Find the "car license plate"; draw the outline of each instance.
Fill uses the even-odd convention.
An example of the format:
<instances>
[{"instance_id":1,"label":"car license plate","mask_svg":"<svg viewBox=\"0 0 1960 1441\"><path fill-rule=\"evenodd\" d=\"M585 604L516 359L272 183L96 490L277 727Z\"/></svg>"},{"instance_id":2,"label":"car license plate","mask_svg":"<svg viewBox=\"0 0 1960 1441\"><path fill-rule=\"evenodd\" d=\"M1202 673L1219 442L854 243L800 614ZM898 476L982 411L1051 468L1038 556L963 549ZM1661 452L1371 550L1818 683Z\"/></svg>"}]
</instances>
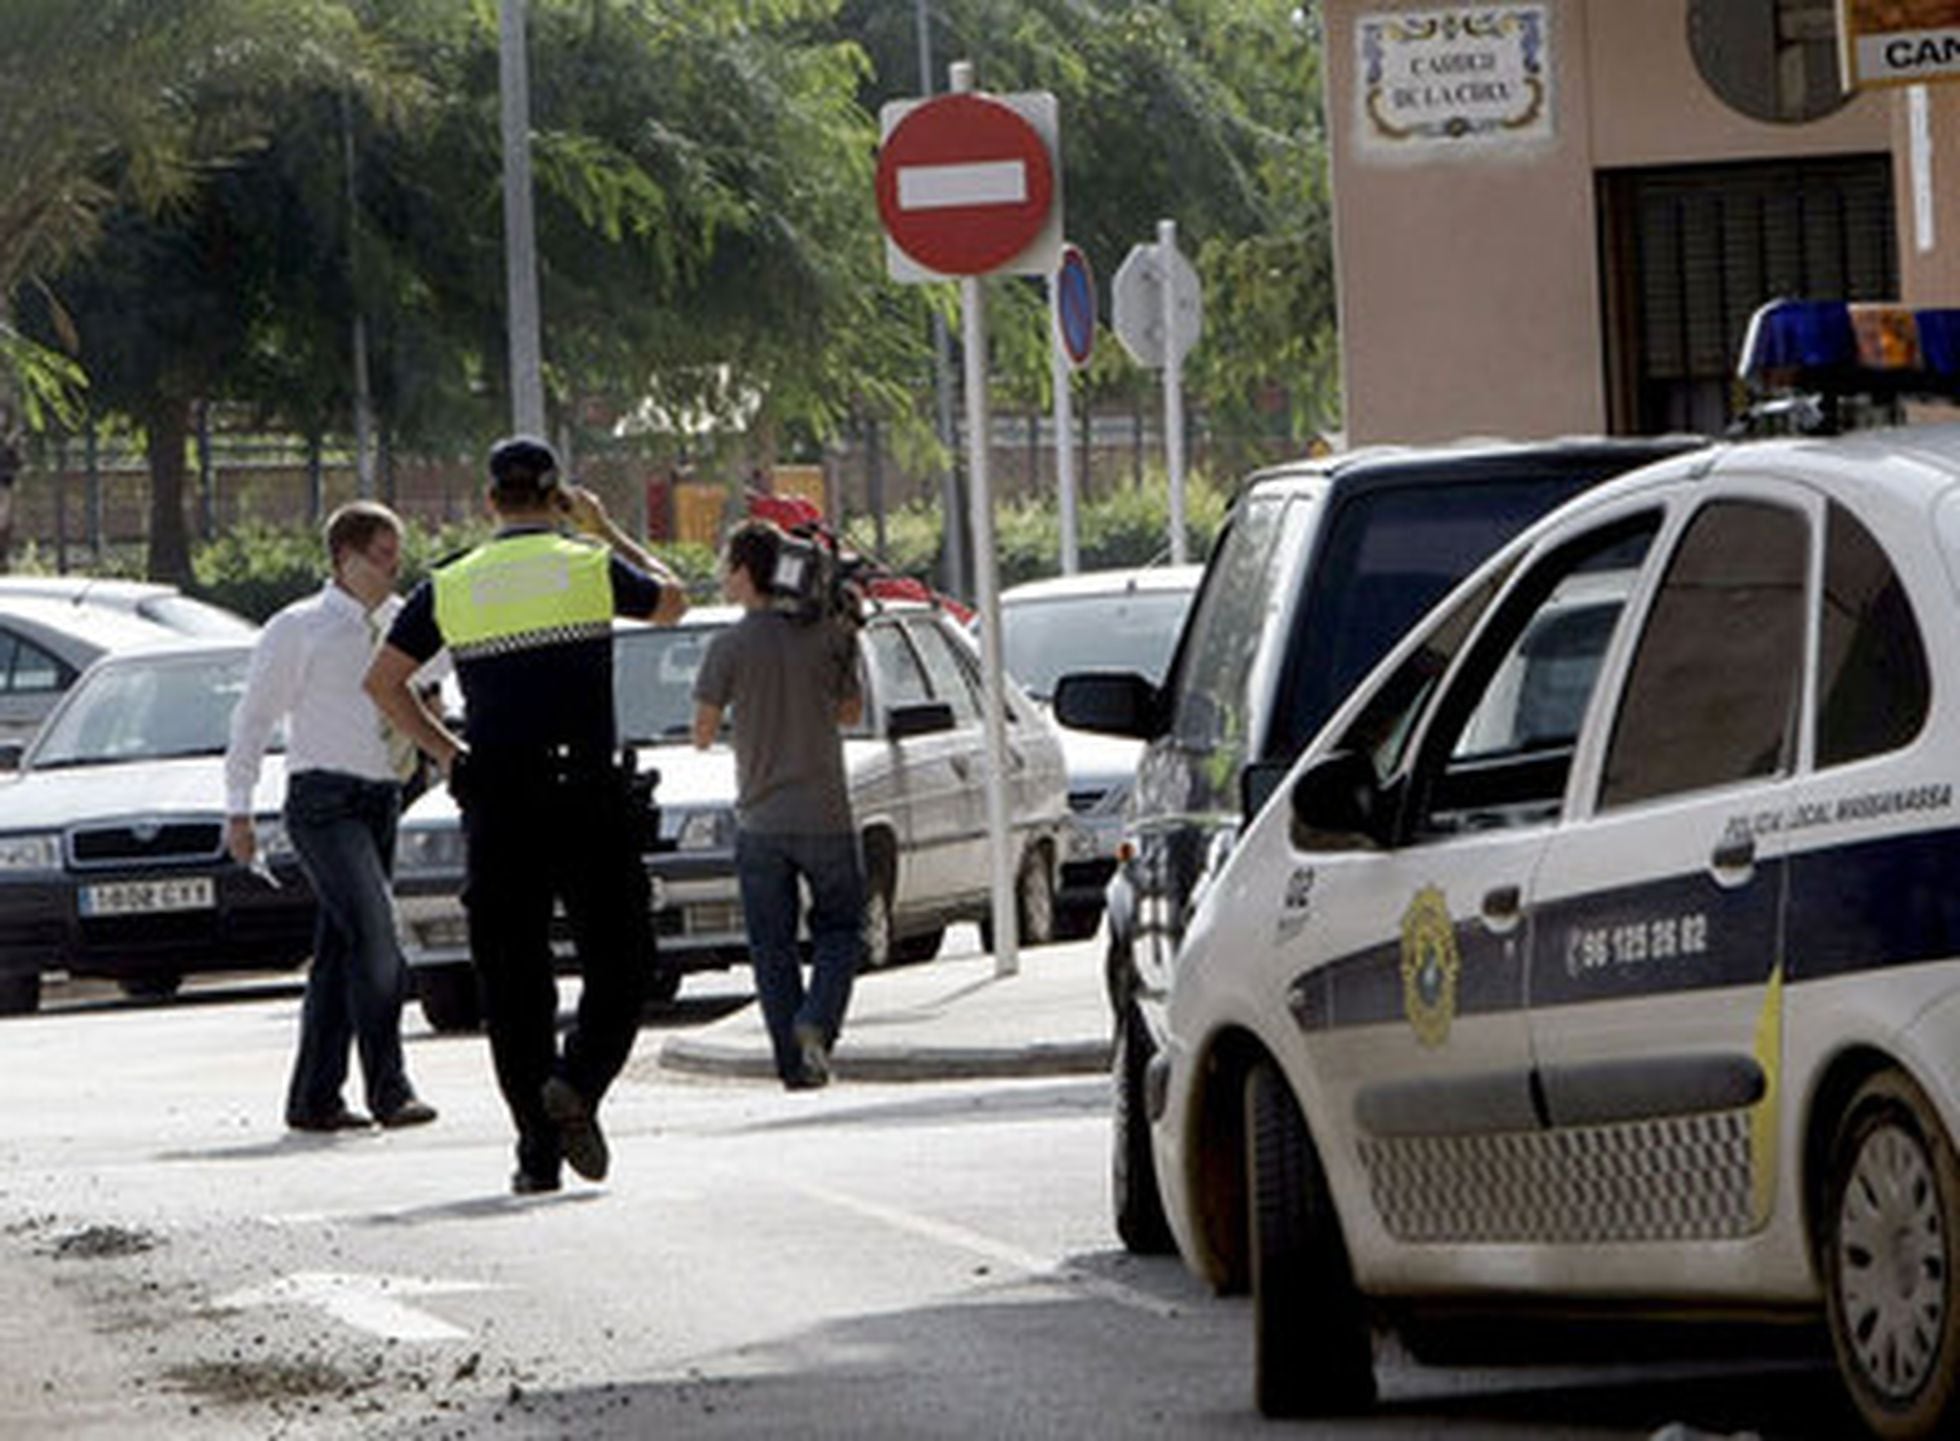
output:
<instances>
[{"instance_id":1,"label":"car license plate","mask_svg":"<svg viewBox=\"0 0 1960 1441\"><path fill-rule=\"evenodd\" d=\"M90 917L211 909L216 904L212 877L199 877L101 883L82 887L79 893L79 908L83 916Z\"/></svg>"}]
</instances>

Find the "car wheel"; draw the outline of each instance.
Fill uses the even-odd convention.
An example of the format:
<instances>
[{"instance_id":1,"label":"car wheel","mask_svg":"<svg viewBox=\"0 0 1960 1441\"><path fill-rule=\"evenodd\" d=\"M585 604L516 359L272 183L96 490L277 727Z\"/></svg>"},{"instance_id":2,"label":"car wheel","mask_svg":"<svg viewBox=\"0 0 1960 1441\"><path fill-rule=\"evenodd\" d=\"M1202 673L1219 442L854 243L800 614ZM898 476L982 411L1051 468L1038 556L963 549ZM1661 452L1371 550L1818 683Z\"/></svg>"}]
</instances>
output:
<instances>
[{"instance_id":1,"label":"car wheel","mask_svg":"<svg viewBox=\"0 0 1960 1441\"><path fill-rule=\"evenodd\" d=\"M1946 1434L1957 1418L1956 1391L1960 1389L1960 1293L1955 1292L1956 1236L1960 1234L1960 1163L1924 1092L1901 1072L1887 1070L1865 1081L1844 1114L1831 1147L1820 1261L1826 1284L1828 1324L1841 1376L1855 1406L1872 1434L1892 1441Z\"/></svg>"},{"instance_id":2,"label":"car wheel","mask_svg":"<svg viewBox=\"0 0 1960 1441\"><path fill-rule=\"evenodd\" d=\"M1046 849L1037 845L1024 854L1015 882L1015 909L1018 942L1022 947L1051 944L1055 935L1055 896L1053 872ZM978 922L982 948L990 953L994 950L994 937L991 913Z\"/></svg>"},{"instance_id":3,"label":"car wheel","mask_svg":"<svg viewBox=\"0 0 1960 1441\"><path fill-rule=\"evenodd\" d=\"M1112 1060L1112 1200L1115 1228L1127 1251L1140 1255L1166 1254L1175 1248L1157 1185L1143 1086L1151 1049L1140 1018L1127 1007L1118 1019Z\"/></svg>"},{"instance_id":4,"label":"car wheel","mask_svg":"<svg viewBox=\"0 0 1960 1441\"><path fill-rule=\"evenodd\" d=\"M875 881L866 891L863 926L863 968L867 970L883 969L891 963L895 954L893 927L892 902L889 885Z\"/></svg>"},{"instance_id":5,"label":"car wheel","mask_svg":"<svg viewBox=\"0 0 1960 1441\"><path fill-rule=\"evenodd\" d=\"M1259 1411L1271 1417L1320 1416L1367 1408L1376 1398L1371 1335L1321 1164L1288 1083L1270 1059L1256 1065L1247 1078L1244 1096L1254 1324L1254 1392Z\"/></svg>"},{"instance_id":6,"label":"car wheel","mask_svg":"<svg viewBox=\"0 0 1960 1441\"><path fill-rule=\"evenodd\" d=\"M29 1014L38 1010L41 994L41 977L39 971L18 973L0 974L0 1015Z\"/></svg>"},{"instance_id":7,"label":"car wheel","mask_svg":"<svg viewBox=\"0 0 1960 1441\"><path fill-rule=\"evenodd\" d=\"M894 948L896 959L902 962L913 963L929 961L937 956L943 945L945 934L945 926L941 925L896 942Z\"/></svg>"},{"instance_id":8,"label":"car wheel","mask_svg":"<svg viewBox=\"0 0 1960 1441\"><path fill-rule=\"evenodd\" d=\"M480 1027L482 1019L481 999L474 968L465 961L418 967L414 972L416 988L424 1016L431 1028L439 1033L473 1031Z\"/></svg>"},{"instance_id":9,"label":"car wheel","mask_svg":"<svg viewBox=\"0 0 1960 1441\"><path fill-rule=\"evenodd\" d=\"M163 1000L174 996L180 989L183 977L177 973L154 972L120 978L117 983L124 995L132 999L143 1000Z\"/></svg>"}]
</instances>

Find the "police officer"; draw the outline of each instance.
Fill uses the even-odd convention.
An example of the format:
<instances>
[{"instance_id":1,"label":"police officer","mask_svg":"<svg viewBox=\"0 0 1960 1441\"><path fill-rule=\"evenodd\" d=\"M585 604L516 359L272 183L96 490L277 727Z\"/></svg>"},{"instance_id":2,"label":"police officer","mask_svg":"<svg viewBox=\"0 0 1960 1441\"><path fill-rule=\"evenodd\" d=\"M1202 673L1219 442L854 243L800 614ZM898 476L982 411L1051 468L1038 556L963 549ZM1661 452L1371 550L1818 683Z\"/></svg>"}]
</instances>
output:
<instances>
[{"instance_id":1,"label":"police officer","mask_svg":"<svg viewBox=\"0 0 1960 1441\"><path fill-rule=\"evenodd\" d=\"M462 813L467 872L463 897L495 1070L518 1133L514 1192L556 1191L562 1162L587 1179L603 1179L609 1160L596 1109L634 1044L653 943L630 779L615 756L611 624L615 614L671 623L687 609L684 589L672 572L618 529L591 491L560 483L555 455L543 441L519 435L490 450L488 500L499 530L484 544L439 566L409 597L367 675L366 688L384 714L438 762ZM565 905L584 979L576 1023L558 1050L556 992L549 938L554 897ZM464 741L447 728L410 687L415 669L446 645L454 659L465 702Z\"/></svg>"}]
</instances>

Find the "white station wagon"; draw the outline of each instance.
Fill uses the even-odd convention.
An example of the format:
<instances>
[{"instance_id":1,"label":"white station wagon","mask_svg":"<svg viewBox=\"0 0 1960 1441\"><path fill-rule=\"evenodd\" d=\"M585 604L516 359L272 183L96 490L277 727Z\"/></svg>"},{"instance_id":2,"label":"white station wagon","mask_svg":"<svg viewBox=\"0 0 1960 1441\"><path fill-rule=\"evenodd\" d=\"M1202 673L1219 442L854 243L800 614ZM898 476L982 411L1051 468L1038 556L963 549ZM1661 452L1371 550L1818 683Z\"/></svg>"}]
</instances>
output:
<instances>
[{"instance_id":1,"label":"white station wagon","mask_svg":"<svg viewBox=\"0 0 1960 1441\"><path fill-rule=\"evenodd\" d=\"M1162 1199L1185 1261L1218 1287L1254 1293L1256 1399L1268 1414L1327 1413L1373 1400L1372 1331L1450 1312L1735 1314L1824 1318L1855 1411L1881 1437L1948 1435L1960 1417L1960 452L1960 427L1927 426L1842 437L1746 442L1666 460L1586 493L1500 551L1398 644L1285 772L1252 779L1247 827L1200 887L1144 1087ZM1796 306L1758 320L1759 340L1824 345L1774 328L1787 320L1864 339L1912 324L1912 312ZM1922 313L1911 356L1955 355L1960 329Z\"/></svg>"}]
</instances>

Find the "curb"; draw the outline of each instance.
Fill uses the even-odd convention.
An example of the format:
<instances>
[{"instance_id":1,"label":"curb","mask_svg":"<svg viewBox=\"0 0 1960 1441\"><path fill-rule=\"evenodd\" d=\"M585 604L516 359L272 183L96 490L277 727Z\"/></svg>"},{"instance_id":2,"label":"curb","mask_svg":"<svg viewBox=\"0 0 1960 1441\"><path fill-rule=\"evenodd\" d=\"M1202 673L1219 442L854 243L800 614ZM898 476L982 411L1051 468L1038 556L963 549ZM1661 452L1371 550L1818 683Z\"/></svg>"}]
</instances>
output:
<instances>
[{"instance_id":1,"label":"curb","mask_svg":"<svg viewBox=\"0 0 1960 1441\"><path fill-rule=\"evenodd\" d=\"M1108 1074L1113 1046L1104 1040L993 1047L853 1046L847 1041L831 1058L832 1075L839 1080L912 1081ZM765 1047L725 1044L678 1036L667 1041L659 1052L659 1065L680 1072L774 1080L774 1060Z\"/></svg>"}]
</instances>

